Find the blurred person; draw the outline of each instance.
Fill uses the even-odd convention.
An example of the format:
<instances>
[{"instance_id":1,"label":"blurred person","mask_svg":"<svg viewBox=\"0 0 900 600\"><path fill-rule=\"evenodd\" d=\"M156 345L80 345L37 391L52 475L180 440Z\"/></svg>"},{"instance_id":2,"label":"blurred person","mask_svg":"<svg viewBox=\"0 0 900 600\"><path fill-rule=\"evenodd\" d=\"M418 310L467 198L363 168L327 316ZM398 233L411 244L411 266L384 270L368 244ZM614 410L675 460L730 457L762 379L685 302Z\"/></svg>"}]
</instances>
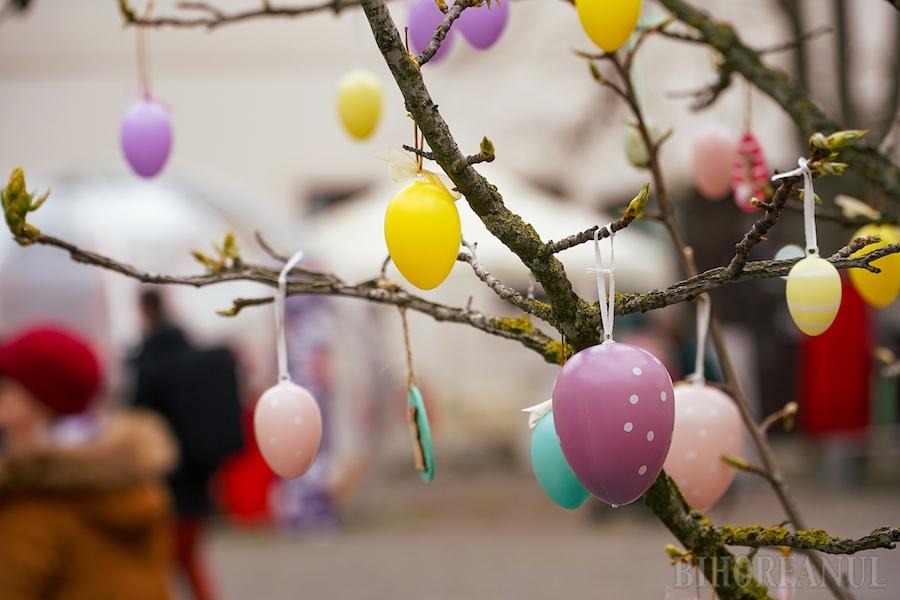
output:
<instances>
[{"instance_id":1,"label":"blurred person","mask_svg":"<svg viewBox=\"0 0 900 600\"><path fill-rule=\"evenodd\" d=\"M131 356L130 362L135 371L135 405L158 413L169 423L179 446L179 462L168 481L174 499L176 516L174 531L178 565L185 576L191 592L196 600L210 600L215 597L214 587L201 557L202 538L206 522L212 511L213 505L209 489L213 477L227 458L243 448L243 437L236 362L232 353L226 348L201 349L194 346L180 327L171 320L162 297L157 291L148 289L140 293L139 304L144 339Z\"/></svg>"},{"instance_id":2,"label":"blurred person","mask_svg":"<svg viewBox=\"0 0 900 600\"><path fill-rule=\"evenodd\" d=\"M162 600L169 598L168 577L170 563L169 498L162 479L175 460L175 446L163 422L151 413L119 410L103 414L91 407L101 382L101 369L93 352L85 343L60 329L32 329L0 346L0 430L4 439L0 455L0 598L20 600L99 600L103 599Z\"/></svg>"}]
</instances>

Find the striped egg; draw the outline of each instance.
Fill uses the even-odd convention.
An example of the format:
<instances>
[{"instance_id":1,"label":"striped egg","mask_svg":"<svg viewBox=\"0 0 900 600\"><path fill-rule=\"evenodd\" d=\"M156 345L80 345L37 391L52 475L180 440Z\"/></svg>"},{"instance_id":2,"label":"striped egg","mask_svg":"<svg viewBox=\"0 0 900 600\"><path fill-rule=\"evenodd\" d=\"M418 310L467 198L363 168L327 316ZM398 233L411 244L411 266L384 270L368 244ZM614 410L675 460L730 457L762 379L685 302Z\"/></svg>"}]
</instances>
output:
<instances>
[{"instance_id":1,"label":"striped egg","mask_svg":"<svg viewBox=\"0 0 900 600\"><path fill-rule=\"evenodd\" d=\"M841 280L836 268L829 262L817 256L808 256L796 263L789 273L786 286L786 298L789 311L798 328L805 334L811 336L820 335L830 327L838 312L841 300Z\"/></svg>"}]
</instances>

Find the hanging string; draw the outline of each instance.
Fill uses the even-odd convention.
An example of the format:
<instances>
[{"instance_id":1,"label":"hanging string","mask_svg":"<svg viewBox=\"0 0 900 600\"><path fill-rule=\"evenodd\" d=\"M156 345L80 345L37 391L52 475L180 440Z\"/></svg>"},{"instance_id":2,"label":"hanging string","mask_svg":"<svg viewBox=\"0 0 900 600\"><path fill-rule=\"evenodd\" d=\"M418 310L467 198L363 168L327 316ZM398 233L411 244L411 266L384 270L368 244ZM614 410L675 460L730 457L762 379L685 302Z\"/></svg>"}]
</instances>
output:
<instances>
[{"instance_id":1,"label":"hanging string","mask_svg":"<svg viewBox=\"0 0 900 600\"><path fill-rule=\"evenodd\" d=\"M419 174L421 174L423 167L423 158L422 153L424 150L424 134L422 134L420 140L420 130L417 123L414 118L410 115L413 121L413 146L417 151L415 154L415 159ZM410 54L409 37L409 27L404 28L405 47L407 54Z\"/></svg>"},{"instance_id":2,"label":"hanging string","mask_svg":"<svg viewBox=\"0 0 900 600\"><path fill-rule=\"evenodd\" d=\"M815 195L813 185L812 173L809 167L809 161L802 157L798 159L798 169L776 175L772 177L773 181L796 176L802 175L804 180L803 205L804 224L806 247L807 254L813 256L818 256L817 236L815 222Z\"/></svg>"},{"instance_id":3,"label":"hanging string","mask_svg":"<svg viewBox=\"0 0 900 600\"><path fill-rule=\"evenodd\" d=\"M694 371L686 378L690 381L701 384L705 382L705 353L711 310L711 302L708 294L703 293L697 297L696 333L697 343Z\"/></svg>"},{"instance_id":4,"label":"hanging string","mask_svg":"<svg viewBox=\"0 0 900 600\"><path fill-rule=\"evenodd\" d=\"M145 99L151 98L148 61L146 49L144 26L136 26L136 51L137 69L140 93ZM149 20L154 7L155 0L149 0L142 17L143 20Z\"/></svg>"},{"instance_id":5,"label":"hanging string","mask_svg":"<svg viewBox=\"0 0 900 600\"><path fill-rule=\"evenodd\" d=\"M598 297L599 309L603 331L603 342L613 341L613 328L615 297L615 288L614 267L615 263L614 252L614 232L611 223L594 230L595 269ZM608 268L603 268L603 257L600 247L599 234L605 229L609 232L610 248L610 264Z\"/></svg>"},{"instance_id":6,"label":"hanging string","mask_svg":"<svg viewBox=\"0 0 900 600\"><path fill-rule=\"evenodd\" d=\"M275 297L275 305L274 303L277 343L277 350L279 381L290 381L290 376L288 368L286 336L284 323L285 311L287 280L288 275L303 257L303 251L297 251L286 263L280 273L278 279L278 288Z\"/></svg>"},{"instance_id":7,"label":"hanging string","mask_svg":"<svg viewBox=\"0 0 900 600\"><path fill-rule=\"evenodd\" d=\"M746 93L744 111L744 133L749 133L752 128L752 86L749 80L745 80L746 86Z\"/></svg>"},{"instance_id":8,"label":"hanging string","mask_svg":"<svg viewBox=\"0 0 900 600\"><path fill-rule=\"evenodd\" d=\"M401 318L407 366L407 387L411 388L415 386L415 377L413 363L413 358L409 334L408 324L405 307L400 307L399 310Z\"/></svg>"}]
</instances>

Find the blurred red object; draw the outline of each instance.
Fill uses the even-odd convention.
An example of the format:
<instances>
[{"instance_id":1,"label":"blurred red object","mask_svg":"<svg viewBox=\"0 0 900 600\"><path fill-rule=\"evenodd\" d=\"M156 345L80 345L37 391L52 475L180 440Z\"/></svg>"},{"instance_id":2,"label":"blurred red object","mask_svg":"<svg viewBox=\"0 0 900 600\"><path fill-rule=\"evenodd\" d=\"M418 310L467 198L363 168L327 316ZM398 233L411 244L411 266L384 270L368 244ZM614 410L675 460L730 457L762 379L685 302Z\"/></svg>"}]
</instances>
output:
<instances>
[{"instance_id":1,"label":"blurred red object","mask_svg":"<svg viewBox=\"0 0 900 600\"><path fill-rule=\"evenodd\" d=\"M872 338L870 328L870 313L865 303L846 278L842 278L842 297L841 306L834 322L828 330L816 337L804 337L800 344L800 395L800 421L805 431L813 435L857 432L869 424L869 414L872 355Z\"/></svg>"},{"instance_id":2,"label":"blurred red object","mask_svg":"<svg viewBox=\"0 0 900 600\"><path fill-rule=\"evenodd\" d=\"M246 525L257 525L269 522L271 517L269 500L270 488L277 477L266 464L257 445L253 428L253 409L252 405L244 414L242 419L246 443L240 453L228 459L219 474L220 490L220 506L227 516L237 524Z\"/></svg>"}]
</instances>

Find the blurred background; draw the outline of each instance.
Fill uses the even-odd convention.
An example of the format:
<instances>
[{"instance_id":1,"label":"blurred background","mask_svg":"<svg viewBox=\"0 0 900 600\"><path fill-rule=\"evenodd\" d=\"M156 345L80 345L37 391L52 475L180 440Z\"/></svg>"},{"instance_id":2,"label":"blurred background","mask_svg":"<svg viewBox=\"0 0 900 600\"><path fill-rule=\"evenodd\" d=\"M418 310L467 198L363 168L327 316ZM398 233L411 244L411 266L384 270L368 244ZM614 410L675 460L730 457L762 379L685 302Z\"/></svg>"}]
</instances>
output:
<instances>
[{"instance_id":1,"label":"blurred background","mask_svg":"<svg viewBox=\"0 0 900 600\"><path fill-rule=\"evenodd\" d=\"M24 166L30 188L53 193L32 221L46 232L151 271L188 274L202 269L190 256L233 231L246 259L271 263L253 239L257 230L282 254L304 248L314 264L352 282L375 277L387 252L382 235L383 210L397 189L378 153L411 142L408 116L360 11L252 21L218 29L149 30L146 39L153 95L171 110L174 150L163 174L149 181L132 175L117 140L121 118L138 96L135 29L124 27L115 2L0 1L0 173ZM661 598L674 577L662 545L674 541L641 504L613 510L597 502L571 514L551 505L532 478L528 455L529 431L520 409L548 399L558 369L510 342L410 313L412 346L435 437L438 474L432 485L421 484L412 467L404 404L405 361L398 311L350 300L291 298L288 316L292 363L321 384L326 443L313 471L299 481L283 482L269 472L251 443L226 463L211 485L217 504L215 526L204 551L221 598L395 598L548 597L560 588L589 597L627 591L638 598ZM502 39L486 53L457 42L445 61L425 67L425 80L464 152L474 152L485 135L497 149L497 161L478 167L545 239L556 239L614 217L650 176L625 159L626 107L596 83L572 50L592 48L568 3L516 0ZM729 286L713 295L755 414L761 418L794 399L801 404L795 431L773 433L773 441L809 522L837 534L856 536L900 520L900 443L896 381L882 375L873 347L898 351L898 309L856 308L839 336L802 340L785 309L782 279ZM847 128L869 128L876 144L887 134L898 110L900 47L899 13L884 0L707 1L704 8L735 25L746 43L763 49L796 39L800 33L827 27L831 30L765 59L795 75L819 105ZM692 147L704 128L716 123L739 137L748 112L771 169L789 169L806 147L791 121L764 95L748 92L739 78L711 109L694 113L685 94L715 81L714 56L705 48L652 36L635 64L639 95L654 126L675 131L661 153L668 184L701 270L725 263L754 216L739 211L729 197L712 202L698 194L691 175ZM130 279L76 263L52 247L19 248L5 234L0 242L0 337L47 319L64 323L90 337L110 369L105 401L123 403L130 385L125 359L141 338L138 285ZM217 316L235 297L265 294L257 285L230 283L201 289L171 287L161 291L175 321L201 346L229 346L238 360L244 410L248 416L260 392L275 381L274 331L270 308L246 309L236 319ZM681 277L664 228L647 220L617 238L617 286L630 292L661 288ZM618 320L622 338L654 351L678 380L691 369L695 344L692 304ZM343 133L334 105L338 79L358 66L376 73L383 85L385 111L377 133L363 144ZM712 514L716 521L779 523L783 514L764 482L741 476ZM460 202L464 238L478 243L480 261L503 281L525 292L528 273ZM518 314L481 285L466 264L457 264L447 283L425 297L511 316ZM868 369L847 373L838 393L813 396L807 392L827 371L803 358L862 353ZM839 192L897 212L860 180L844 177L816 185L829 210ZM580 293L593 299L592 250L587 244L560 255ZM803 243L800 213L789 213L752 255L770 259L785 243ZM878 576L889 586L860 589L858 598L896 598L900 583L900 555L883 551ZM854 230L820 219L820 244L829 254L849 241ZM397 23L405 24L407 6L398 0L390 5ZM160 1L154 14L184 13L172 2ZM254 2L222 2L223 11L254 6ZM822 590L800 590L797 598L825 597ZM648 0L645 17L664 10Z\"/></svg>"}]
</instances>

